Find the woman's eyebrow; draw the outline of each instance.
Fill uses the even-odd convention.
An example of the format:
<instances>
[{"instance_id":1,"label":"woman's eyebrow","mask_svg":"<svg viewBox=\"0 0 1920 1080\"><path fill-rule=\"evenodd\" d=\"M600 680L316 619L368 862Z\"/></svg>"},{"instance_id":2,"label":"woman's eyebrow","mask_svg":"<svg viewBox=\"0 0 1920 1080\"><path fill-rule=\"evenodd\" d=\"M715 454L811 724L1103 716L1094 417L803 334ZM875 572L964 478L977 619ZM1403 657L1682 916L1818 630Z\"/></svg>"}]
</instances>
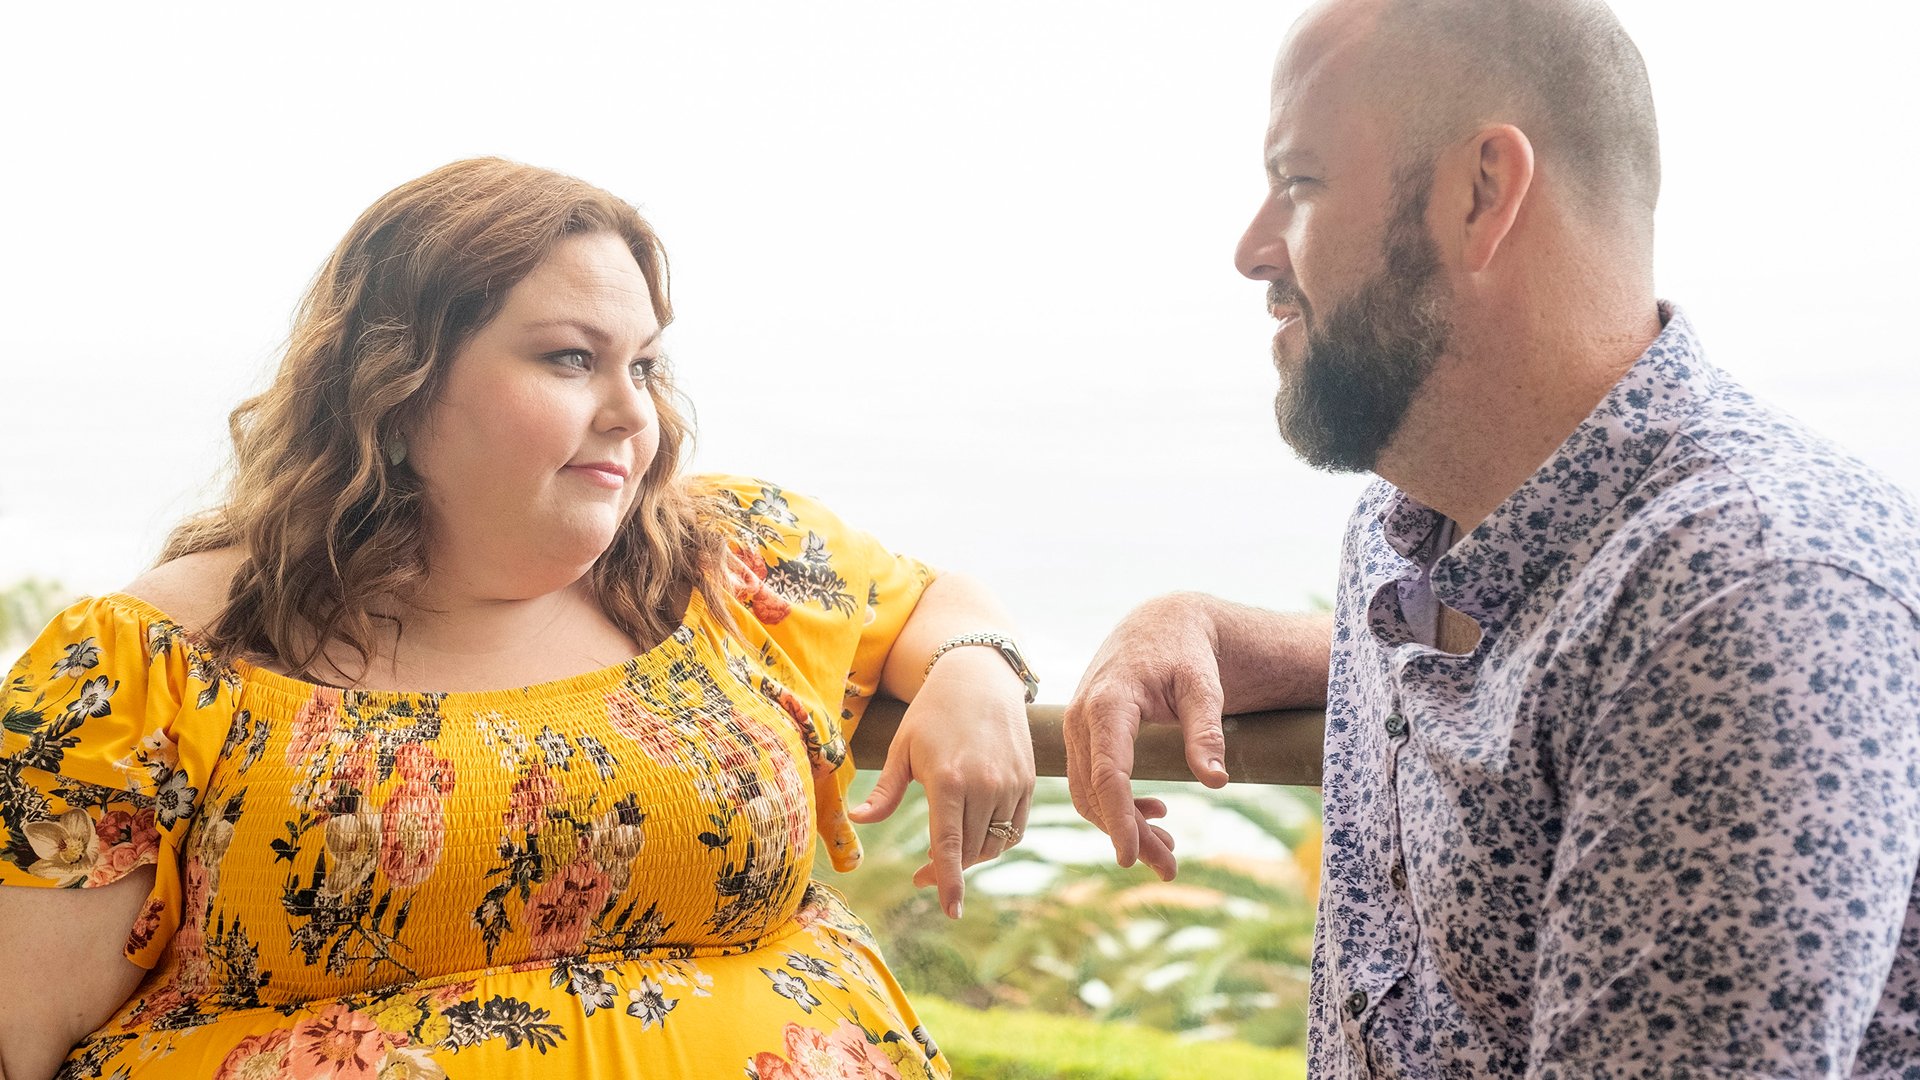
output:
<instances>
[{"instance_id":1,"label":"woman's eyebrow","mask_svg":"<svg viewBox=\"0 0 1920 1080\"><path fill-rule=\"evenodd\" d=\"M611 339L610 335L596 325L573 318L563 318L535 320L522 325L522 332L530 332L557 327L571 328L598 342L605 342ZM638 346L643 349L652 345L660 338L664 328L658 328Z\"/></svg>"}]
</instances>

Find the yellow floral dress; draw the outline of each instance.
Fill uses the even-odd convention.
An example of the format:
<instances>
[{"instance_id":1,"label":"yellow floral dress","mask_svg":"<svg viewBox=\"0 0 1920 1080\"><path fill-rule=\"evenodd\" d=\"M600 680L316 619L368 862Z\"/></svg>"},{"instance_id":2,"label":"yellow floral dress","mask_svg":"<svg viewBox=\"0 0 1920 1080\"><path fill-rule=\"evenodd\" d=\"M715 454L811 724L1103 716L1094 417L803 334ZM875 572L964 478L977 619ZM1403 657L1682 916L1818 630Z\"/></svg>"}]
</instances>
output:
<instances>
[{"instance_id":1,"label":"yellow floral dress","mask_svg":"<svg viewBox=\"0 0 1920 1080\"><path fill-rule=\"evenodd\" d=\"M503 691L445 693L333 690L242 664L220 667L162 612L126 594L82 601L61 614L11 670L0 707L0 885L80 888L111 883L140 865L155 864L158 877L125 948L149 974L116 1016L72 1051L62 1077L293 1078L585 1077L920 1078L950 1073L882 962L869 932L809 870L816 835L842 870L860 858L844 800L851 769L845 738L874 690L889 649L931 575L806 500L759 481L713 480L739 525L728 581L730 633L697 594L669 639L625 664L567 679Z\"/></svg>"}]
</instances>

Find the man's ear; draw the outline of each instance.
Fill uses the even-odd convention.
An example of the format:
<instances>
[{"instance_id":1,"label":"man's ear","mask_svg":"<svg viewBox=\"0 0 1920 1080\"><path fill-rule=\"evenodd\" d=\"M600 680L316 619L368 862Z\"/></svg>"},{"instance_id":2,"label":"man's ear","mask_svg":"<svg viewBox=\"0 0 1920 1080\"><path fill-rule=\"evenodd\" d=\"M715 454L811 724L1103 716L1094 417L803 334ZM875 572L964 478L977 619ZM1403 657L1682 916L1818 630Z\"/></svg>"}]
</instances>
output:
<instances>
[{"instance_id":1,"label":"man's ear","mask_svg":"<svg viewBox=\"0 0 1920 1080\"><path fill-rule=\"evenodd\" d=\"M1509 124L1489 127L1475 134L1468 148L1472 168L1472 207L1463 222L1462 255L1466 271L1476 273L1485 270L1514 226L1534 176L1534 151L1523 131Z\"/></svg>"}]
</instances>

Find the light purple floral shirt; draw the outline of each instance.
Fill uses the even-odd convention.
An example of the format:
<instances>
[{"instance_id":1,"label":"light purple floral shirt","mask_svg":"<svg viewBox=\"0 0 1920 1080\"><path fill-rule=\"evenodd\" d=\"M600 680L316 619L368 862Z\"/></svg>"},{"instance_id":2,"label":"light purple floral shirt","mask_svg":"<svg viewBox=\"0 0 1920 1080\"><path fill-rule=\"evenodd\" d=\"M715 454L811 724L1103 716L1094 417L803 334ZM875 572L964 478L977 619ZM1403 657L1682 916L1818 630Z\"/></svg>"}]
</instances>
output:
<instances>
[{"instance_id":1,"label":"light purple floral shirt","mask_svg":"<svg viewBox=\"0 0 1920 1080\"><path fill-rule=\"evenodd\" d=\"M1909 498L1831 445L1751 397L1706 362L1685 317L1663 305L1664 332L1550 460L1484 523L1450 547L1445 519L1383 482L1362 499L1346 538L1331 677L1325 764L1326 859L1313 970L1309 1067L1314 1077L1920 1077L1920 521ZM1434 647L1436 600L1474 618L1484 636L1467 656Z\"/></svg>"}]
</instances>

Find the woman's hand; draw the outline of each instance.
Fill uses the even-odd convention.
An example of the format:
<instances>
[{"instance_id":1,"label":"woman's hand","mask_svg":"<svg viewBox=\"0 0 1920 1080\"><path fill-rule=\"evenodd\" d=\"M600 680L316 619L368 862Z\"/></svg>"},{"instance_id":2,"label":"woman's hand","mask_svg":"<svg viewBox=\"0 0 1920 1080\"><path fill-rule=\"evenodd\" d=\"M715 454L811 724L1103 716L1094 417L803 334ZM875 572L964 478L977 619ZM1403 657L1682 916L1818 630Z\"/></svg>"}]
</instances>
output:
<instances>
[{"instance_id":1,"label":"woman's hand","mask_svg":"<svg viewBox=\"0 0 1920 1080\"><path fill-rule=\"evenodd\" d=\"M937 645L951 637L1006 627L1005 617L986 590L964 578L944 574L927 588L895 644L880 685L883 692L909 702L876 785L864 803L850 811L851 820L864 824L883 820L899 806L910 781L918 780L926 791L930 820L929 862L914 872L915 885L937 884L942 909L952 918L961 917L964 888L962 869L999 855L1017 842L1026 824L1036 772L1025 708L1025 686L996 648L962 645L943 652L922 680L921 673Z\"/></svg>"},{"instance_id":2,"label":"woman's hand","mask_svg":"<svg viewBox=\"0 0 1920 1080\"><path fill-rule=\"evenodd\" d=\"M910 780L918 780L926 791L930 820L930 861L914 872L915 885L938 884L941 907L953 919L961 916L964 885L961 870L1005 852L1013 843L990 832L989 825L1010 823L1015 839L1024 831L1036 774L1021 682L994 648L962 646L942 655L909 705L892 742L880 778L865 802L849 813L856 823L871 823L888 817L898 806Z\"/></svg>"}]
</instances>

